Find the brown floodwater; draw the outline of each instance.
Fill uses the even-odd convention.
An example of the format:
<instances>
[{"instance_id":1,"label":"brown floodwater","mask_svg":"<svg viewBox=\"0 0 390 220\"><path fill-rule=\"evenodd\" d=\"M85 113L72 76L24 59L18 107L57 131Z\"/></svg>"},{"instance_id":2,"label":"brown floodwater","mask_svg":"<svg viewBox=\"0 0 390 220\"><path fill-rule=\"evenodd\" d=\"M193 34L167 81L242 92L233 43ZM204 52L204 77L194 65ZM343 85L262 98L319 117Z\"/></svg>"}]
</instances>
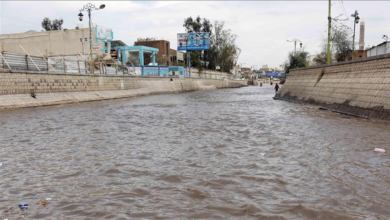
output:
<instances>
[{"instance_id":1,"label":"brown floodwater","mask_svg":"<svg viewBox=\"0 0 390 220\"><path fill-rule=\"evenodd\" d=\"M0 110L0 219L19 219L390 219L390 153L374 153L374 147L389 149L390 123L351 117L321 110L312 106L273 100L273 87L269 85L178 94L169 94L45 107L8 110ZM29 208L23 211L18 208L18 204L28 204ZM36 203L51 198L45 207ZM13 210L5 214L6 206L12 206Z\"/></svg>"}]
</instances>

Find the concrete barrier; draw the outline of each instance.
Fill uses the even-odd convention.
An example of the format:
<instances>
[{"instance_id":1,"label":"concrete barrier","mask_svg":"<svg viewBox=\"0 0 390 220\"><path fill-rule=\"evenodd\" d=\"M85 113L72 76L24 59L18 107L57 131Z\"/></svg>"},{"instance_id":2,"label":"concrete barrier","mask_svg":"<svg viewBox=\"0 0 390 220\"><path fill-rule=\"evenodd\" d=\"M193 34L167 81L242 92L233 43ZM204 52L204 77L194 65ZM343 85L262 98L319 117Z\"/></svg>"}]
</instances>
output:
<instances>
[{"instance_id":1,"label":"concrete barrier","mask_svg":"<svg viewBox=\"0 0 390 220\"><path fill-rule=\"evenodd\" d=\"M380 55L382 56L372 57L321 66L291 70L289 75L284 85L275 97L275 99L279 99L318 105L322 106L330 110L346 114L367 118L373 118L385 120L390 120L390 55Z\"/></svg>"},{"instance_id":2,"label":"concrete barrier","mask_svg":"<svg viewBox=\"0 0 390 220\"><path fill-rule=\"evenodd\" d=\"M8 71L3 71L0 71L0 108L9 108L30 107L61 104L67 103L89 101L110 99L152 94L171 93L175 93L202 90L226 88L236 88L246 86L246 81L208 79L194 78L164 77L138 77L130 76L88 75L44 73L32 73ZM36 98L31 97L31 92L36 93Z\"/></svg>"}]
</instances>

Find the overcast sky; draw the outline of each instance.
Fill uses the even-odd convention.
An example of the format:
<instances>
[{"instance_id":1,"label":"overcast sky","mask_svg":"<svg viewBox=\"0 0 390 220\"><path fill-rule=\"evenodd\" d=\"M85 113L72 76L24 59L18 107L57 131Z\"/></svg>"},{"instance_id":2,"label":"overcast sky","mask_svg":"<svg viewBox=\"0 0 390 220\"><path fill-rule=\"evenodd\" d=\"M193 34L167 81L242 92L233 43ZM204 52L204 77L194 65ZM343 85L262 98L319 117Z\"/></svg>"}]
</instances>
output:
<instances>
[{"instance_id":1,"label":"overcast sky","mask_svg":"<svg viewBox=\"0 0 390 220\"><path fill-rule=\"evenodd\" d=\"M171 42L171 48L176 50L176 34L185 32L182 21L189 16L207 18L213 22L217 20L225 22L225 28L231 29L233 33L238 35L237 44L242 50L238 63L246 63L242 66L250 67L256 65L260 67L266 63L270 67L279 67L286 59L288 52L294 49L294 44L286 41L290 39L297 38L302 41L306 51L313 55L320 52L320 39L327 29L328 1L246 1L242 2L228 1L198 1L194 2L162 1L153 2L149 1L108 1L104 2L90 1L97 6L103 3L107 6L102 10L92 12L92 19L99 25L112 28L115 40L121 40L130 46L139 37L150 37L163 38ZM1 13L0 22L0 34L25 32L29 30L42 31L40 23L45 16L52 19L64 18L64 28L73 29L79 20L77 16L79 9L89 2L70 1L66 2L54 1L0 1L0 8ZM332 1L332 17L336 17L342 14L341 19L350 18L344 24L353 28L353 21L350 16L357 9L360 16L366 24L365 46L378 44L382 42L382 36L385 34L390 36L390 1ZM359 38L359 25L357 25L356 33L356 42ZM345 9L345 14L342 5Z\"/></svg>"}]
</instances>

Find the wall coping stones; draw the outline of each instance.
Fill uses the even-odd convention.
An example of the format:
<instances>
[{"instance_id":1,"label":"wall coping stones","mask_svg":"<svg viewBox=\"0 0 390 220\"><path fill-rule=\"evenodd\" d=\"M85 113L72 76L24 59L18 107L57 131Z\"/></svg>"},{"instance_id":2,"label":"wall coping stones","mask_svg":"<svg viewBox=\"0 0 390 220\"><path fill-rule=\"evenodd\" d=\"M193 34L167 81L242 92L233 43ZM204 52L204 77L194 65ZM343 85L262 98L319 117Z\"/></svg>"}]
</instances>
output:
<instances>
[{"instance_id":1,"label":"wall coping stones","mask_svg":"<svg viewBox=\"0 0 390 220\"><path fill-rule=\"evenodd\" d=\"M173 78L179 79L190 78L194 79L215 80L221 80L223 79L207 78L188 77L170 76L164 76L158 77L154 76L148 77L150 76L144 76L124 75L117 75L111 74L107 75L93 74L82 74L72 73L56 72L40 71L42 72L36 71L24 71L18 70L0 69L0 73L9 73L28 74L32 74L53 75L59 75L72 76L101 77L111 77L128 78L153 79L160 79L164 78L168 79ZM230 81L236 81L231 79L226 79Z\"/></svg>"},{"instance_id":2,"label":"wall coping stones","mask_svg":"<svg viewBox=\"0 0 390 220\"><path fill-rule=\"evenodd\" d=\"M290 72L292 71L307 70L312 69L329 67L334 66L348 65L350 64L364 62L375 60L378 60L390 58L390 54L384 54L382 55L369 57L352 60L350 60L334 63L321 65L308 67L299 68L291 69Z\"/></svg>"}]
</instances>

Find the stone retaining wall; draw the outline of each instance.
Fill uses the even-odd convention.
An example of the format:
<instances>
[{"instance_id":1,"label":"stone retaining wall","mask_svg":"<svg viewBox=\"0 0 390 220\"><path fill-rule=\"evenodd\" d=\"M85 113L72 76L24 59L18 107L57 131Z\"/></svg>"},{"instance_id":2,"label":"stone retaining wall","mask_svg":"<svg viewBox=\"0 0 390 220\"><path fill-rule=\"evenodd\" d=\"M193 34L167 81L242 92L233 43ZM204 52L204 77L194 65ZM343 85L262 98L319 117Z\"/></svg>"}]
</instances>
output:
<instances>
[{"instance_id":1,"label":"stone retaining wall","mask_svg":"<svg viewBox=\"0 0 390 220\"><path fill-rule=\"evenodd\" d=\"M110 99L141 95L167 93L174 93L200 90L226 88L235 88L245 86L246 82L230 80L202 79L191 78L165 77L145 77L123 76L91 75L62 74L46 73L26 73L10 71L0 71L0 108L9 108L28 107L77 102ZM36 98L31 97L32 90L36 93Z\"/></svg>"},{"instance_id":2,"label":"stone retaining wall","mask_svg":"<svg viewBox=\"0 0 390 220\"><path fill-rule=\"evenodd\" d=\"M234 77L234 75L230 73L217 71L207 70L206 69L200 72L199 71L197 68L191 68L191 77L196 78L205 78L218 79L222 79L223 77L227 79L233 79Z\"/></svg>"},{"instance_id":3,"label":"stone retaining wall","mask_svg":"<svg viewBox=\"0 0 390 220\"><path fill-rule=\"evenodd\" d=\"M320 105L334 111L362 117L390 120L390 55L381 55L383 56L372 57L316 67L306 68L291 70L286 82L276 96L275 99L279 99L302 102L312 104Z\"/></svg>"}]
</instances>

